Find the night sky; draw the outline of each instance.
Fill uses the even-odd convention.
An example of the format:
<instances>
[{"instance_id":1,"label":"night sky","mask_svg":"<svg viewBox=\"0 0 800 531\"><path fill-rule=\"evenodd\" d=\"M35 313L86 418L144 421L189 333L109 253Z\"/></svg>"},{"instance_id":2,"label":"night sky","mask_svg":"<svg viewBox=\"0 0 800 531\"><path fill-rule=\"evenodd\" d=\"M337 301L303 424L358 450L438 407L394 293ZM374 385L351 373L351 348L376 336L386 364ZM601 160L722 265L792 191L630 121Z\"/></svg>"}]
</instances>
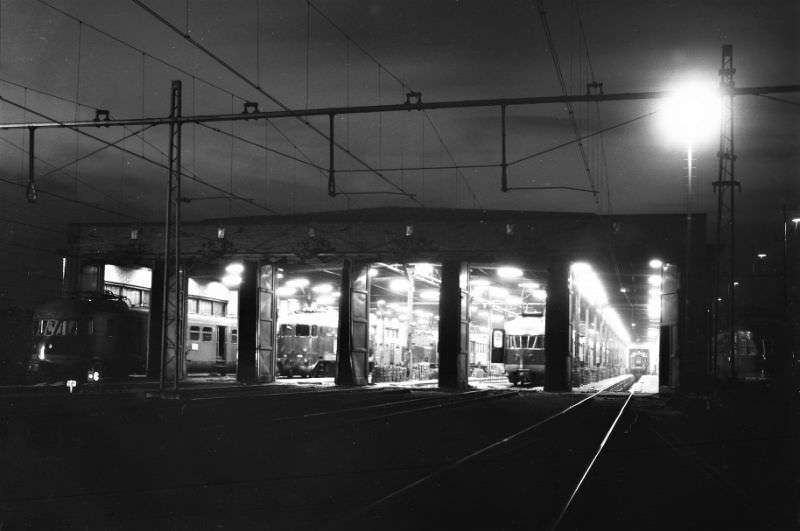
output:
<instances>
[{"instance_id":1,"label":"night sky","mask_svg":"<svg viewBox=\"0 0 800 531\"><path fill-rule=\"evenodd\" d=\"M421 91L423 102L561 95L561 89L536 1L336 1L290 2L254 1L148 0L141 2L176 28L177 32L133 1L1 0L0 7L0 122L4 124L92 119L96 109L107 109L114 119L168 116L170 81L183 81L183 115L239 113L245 101L258 102L261 110L295 109L404 103L407 91ZM683 213L687 211L686 145L666 141L659 126L660 100L574 104L574 116L581 135L633 120L583 142L590 171L586 172L576 143L510 165L509 185L563 188L505 193L500 190L500 117L497 107L337 116L336 139L362 162L337 149L338 197L327 196L328 141L296 119L185 125L182 150L186 218L282 214L392 206L431 208L503 209L611 214ZM800 6L797 1L550 1L542 3L568 94L584 94L588 82L602 82L605 93L671 90L690 77L718 85L722 44L733 44L736 87L800 84L799 42ZM40 197L34 205L26 202L28 133L24 130L0 131L0 250L3 254L0 306L28 306L56 294L67 222L153 223L163 219L168 140L166 126L160 125L120 142L121 151L65 128L37 131L35 178ZM778 260L783 241L783 207L800 204L798 93L781 93L774 97L742 96L735 101L735 173L743 188L736 198L740 261L745 271L753 251L763 250ZM564 104L508 107L508 160L513 162L576 138ZM717 179L718 133L695 145L692 211L709 215L709 239L713 239L716 199L710 183ZM141 128L86 129L85 132L113 143ZM238 77L192 44L197 42L242 76ZM327 117L310 119L315 127L327 131Z\"/></svg>"}]
</instances>

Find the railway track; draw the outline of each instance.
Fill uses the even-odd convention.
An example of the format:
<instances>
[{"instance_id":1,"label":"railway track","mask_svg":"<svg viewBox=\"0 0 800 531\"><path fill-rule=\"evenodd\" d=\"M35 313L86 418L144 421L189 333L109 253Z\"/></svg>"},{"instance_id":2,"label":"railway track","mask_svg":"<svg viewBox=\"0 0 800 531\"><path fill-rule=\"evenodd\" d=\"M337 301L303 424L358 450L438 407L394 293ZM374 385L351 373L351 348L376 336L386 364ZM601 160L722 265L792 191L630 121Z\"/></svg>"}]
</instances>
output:
<instances>
[{"instance_id":1,"label":"railway track","mask_svg":"<svg viewBox=\"0 0 800 531\"><path fill-rule=\"evenodd\" d=\"M403 505L401 498L418 498L427 496L417 491L426 491L430 494L430 486L435 483L440 485L459 482L451 478L456 477L463 481L476 481L476 477L471 477L474 471L484 471L488 468L501 466L517 459L516 455L521 454L526 458L538 452L541 432L559 422L566 427L566 419L575 422L582 417L573 418L594 400L613 392L623 403L615 410L611 421L598 439L595 450L582 456L586 458L579 475L575 476L573 488L563 498L558 505L550 505L561 509L537 525L531 522L533 529L545 528L556 531L569 510L623 415L633 395L630 389L634 382L632 377L615 383L592 394L558 412L497 440L442 466L391 492L332 523L329 529L359 529L364 522L370 522L366 527L389 524L388 529L399 529L404 526L396 521L390 522L382 521L381 514L396 514L396 510L388 508L393 505ZM502 479L493 481L486 476L479 478L478 482L492 483L497 488L502 488ZM448 525L456 522L436 522L437 526ZM517 474L526 475L532 472L520 469ZM551 442L559 438L550 432ZM619 393L625 392L626 396L620 397ZM449 480L442 481L446 476L450 476Z\"/></svg>"}]
</instances>

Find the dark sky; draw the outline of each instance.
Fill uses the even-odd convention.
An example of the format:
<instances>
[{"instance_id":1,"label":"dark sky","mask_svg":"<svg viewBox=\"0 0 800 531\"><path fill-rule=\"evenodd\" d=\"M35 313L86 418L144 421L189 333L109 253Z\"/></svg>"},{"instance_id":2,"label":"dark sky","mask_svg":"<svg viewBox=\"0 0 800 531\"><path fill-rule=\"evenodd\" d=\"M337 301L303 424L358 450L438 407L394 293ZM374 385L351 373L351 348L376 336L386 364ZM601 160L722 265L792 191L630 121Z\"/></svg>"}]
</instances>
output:
<instances>
[{"instance_id":1,"label":"dark sky","mask_svg":"<svg viewBox=\"0 0 800 531\"><path fill-rule=\"evenodd\" d=\"M387 113L337 118L337 139L372 168L384 168L385 181L371 172L344 173L364 167L338 150L339 190L358 194L327 197L327 175L314 166L327 166L327 140L294 119L185 126L183 136L183 170L197 180L186 181L184 195L194 199L184 210L185 219L394 206L573 211L606 214L686 212L687 199L685 146L667 143L658 127L658 113L584 142L591 175L584 168L575 144L511 166L511 186L595 187L599 194L570 190L501 193L499 167L435 170L433 166L495 165L500 161L499 112L496 108ZM424 101L560 95L560 87L535 1L313 1L185 1L147 0L145 4L288 108L402 103L409 89L422 92ZM1 103L2 123L15 123L56 120L92 119L96 108L108 109L113 118L162 117L168 115L170 81L183 80L183 115L241 112L243 100L259 102L262 111L280 108L132 1L3 0L0 4L0 96L32 110ZM717 84L723 43L733 44L737 87L800 84L797 35L800 28L800 4L795 1L549 1L543 3L568 93L583 94L589 81L603 82L605 93L670 90L689 77ZM0 205L1 251L27 267L25 283L9 279L10 261L3 265L0 305L25 303L42 281L58 276L57 249L68 221L161 221L166 170L140 157L165 165L168 142L164 125L119 143L128 153L102 145L69 129L37 132L35 173L40 194L37 204L26 203L27 131L0 131ZM776 94L784 102L757 96L738 97L735 106L736 178L743 183L736 212L743 249L780 249L783 227L782 206L800 203L798 93ZM509 160L513 161L575 138L565 107L559 104L508 108ZM659 100L576 104L573 113L583 135L660 109ZM718 134L695 147L693 209L715 218L716 199L710 185L717 177ZM113 128L85 131L111 142L131 134L133 130ZM417 198L380 193L401 189ZM312 119L313 125L326 130L328 119Z\"/></svg>"}]
</instances>

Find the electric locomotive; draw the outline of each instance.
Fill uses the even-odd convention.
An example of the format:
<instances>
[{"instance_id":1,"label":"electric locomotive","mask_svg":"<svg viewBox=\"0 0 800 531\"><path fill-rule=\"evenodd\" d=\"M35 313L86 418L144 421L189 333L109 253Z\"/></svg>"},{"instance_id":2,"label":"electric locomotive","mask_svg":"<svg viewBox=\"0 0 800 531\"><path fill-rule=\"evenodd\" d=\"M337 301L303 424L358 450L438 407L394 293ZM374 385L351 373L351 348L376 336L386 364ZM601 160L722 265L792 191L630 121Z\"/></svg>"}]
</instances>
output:
<instances>
[{"instance_id":1,"label":"electric locomotive","mask_svg":"<svg viewBox=\"0 0 800 531\"><path fill-rule=\"evenodd\" d=\"M33 350L28 365L28 374L31 379L37 380L54 381L58 379L75 379L81 381L98 381L103 376L122 376L132 373L144 373L146 362L146 315L132 311L124 300L108 292L98 293L85 292L71 298L53 300L38 306L33 312Z\"/></svg>"},{"instance_id":2,"label":"electric locomotive","mask_svg":"<svg viewBox=\"0 0 800 531\"><path fill-rule=\"evenodd\" d=\"M338 311L301 311L278 318L278 346L277 369L280 376L291 377L295 375L305 377L335 377L338 321Z\"/></svg>"},{"instance_id":3,"label":"electric locomotive","mask_svg":"<svg viewBox=\"0 0 800 531\"><path fill-rule=\"evenodd\" d=\"M645 348L631 348L629 351L629 368L631 373L635 378L637 382L641 376L649 372L649 350Z\"/></svg>"},{"instance_id":4,"label":"electric locomotive","mask_svg":"<svg viewBox=\"0 0 800 531\"><path fill-rule=\"evenodd\" d=\"M535 384L543 383L545 368L545 324L544 317L539 315L524 315L505 323L505 345L503 362L508 379L513 385L530 383Z\"/></svg>"}]
</instances>

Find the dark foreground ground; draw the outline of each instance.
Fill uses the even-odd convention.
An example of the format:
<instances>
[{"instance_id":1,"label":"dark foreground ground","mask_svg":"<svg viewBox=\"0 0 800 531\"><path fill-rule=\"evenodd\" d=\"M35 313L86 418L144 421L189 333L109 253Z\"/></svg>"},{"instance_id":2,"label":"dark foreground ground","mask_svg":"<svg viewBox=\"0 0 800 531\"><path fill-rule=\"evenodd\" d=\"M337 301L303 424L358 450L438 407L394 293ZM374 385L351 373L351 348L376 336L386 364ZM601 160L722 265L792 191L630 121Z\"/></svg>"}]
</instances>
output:
<instances>
[{"instance_id":1,"label":"dark foreground ground","mask_svg":"<svg viewBox=\"0 0 800 531\"><path fill-rule=\"evenodd\" d=\"M554 523L622 404L626 395L609 396L448 469L449 465L579 401L586 396L525 391L507 396L499 392L463 403L463 395L427 390L318 391L300 395L296 390L268 386L243 390L198 389L172 400L146 398L144 393L126 392L66 394L0 393L0 530L29 529L546 529ZM725 388L716 393L635 396L557 529L796 529L799 523L797 393L760 385Z\"/></svg>"}]
</instances>

